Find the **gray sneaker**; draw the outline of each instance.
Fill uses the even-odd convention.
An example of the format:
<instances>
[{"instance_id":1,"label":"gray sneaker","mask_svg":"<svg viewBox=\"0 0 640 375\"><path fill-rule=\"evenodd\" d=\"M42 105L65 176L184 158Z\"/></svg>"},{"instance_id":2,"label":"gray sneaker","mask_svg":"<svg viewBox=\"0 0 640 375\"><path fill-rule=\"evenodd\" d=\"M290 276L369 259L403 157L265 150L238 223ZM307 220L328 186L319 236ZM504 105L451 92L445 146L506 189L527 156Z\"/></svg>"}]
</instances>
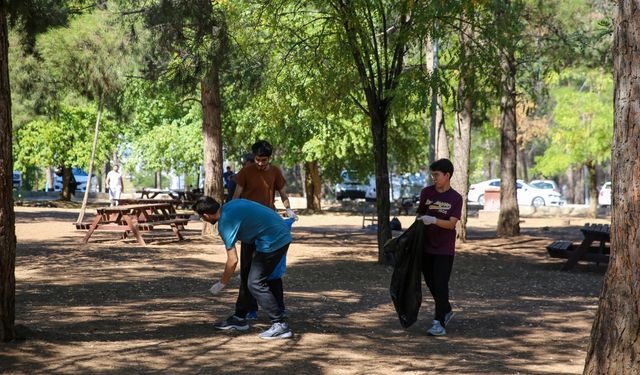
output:
<instances>
[{"instance_id":1,"label":"gray sneaker","mask_svg":"<svg viewBox=\"0 0 640 375\"><path fill-rule=\"evenodd\" d=\"M452 309L451 311L446 314L444 318L444 321L445 327L448 325L451 320L455 315L455 314Z\"/></svg>"},{"instance_id":2,"label":"gray sneaker","mask_svg":"<svg viewBox=\"0 0 640 375\"><path fill-rule=\"evenodd\" d=\"M443 336L447 333L445 329L438 320L434 320L433 319L431 328L427 331L428 334L432 336Z\"/></svg>"},{"instance_id":3,"label":"gray sneaker","mask_svg":"<svg viewBox=\"0 0 640 375\"><path fill-rule=\"evenodd\" d=\"M267 330L261 333L259 336L262 339L268 340L275 339L283 339L292 337L293 334L286 322L276 322Z\"/></svg>"}]
</instances>

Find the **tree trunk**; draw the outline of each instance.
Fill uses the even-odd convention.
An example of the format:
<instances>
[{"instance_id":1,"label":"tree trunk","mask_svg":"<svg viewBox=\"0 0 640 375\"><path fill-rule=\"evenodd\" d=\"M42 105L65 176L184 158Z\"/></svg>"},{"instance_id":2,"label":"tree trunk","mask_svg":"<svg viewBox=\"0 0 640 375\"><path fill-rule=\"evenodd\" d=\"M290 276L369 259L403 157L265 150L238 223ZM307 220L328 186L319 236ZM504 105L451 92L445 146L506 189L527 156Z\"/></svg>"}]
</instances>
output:
<instances>
[{"instance_id":1,"label":"tree trunk","mask_svg":"<svg viewBox=\"0 0 640 375\"><path fill-rule=\"evenodd\" d=\"M321 186L322 186L318 163L314 161L304 163L305 186L305 190L307 205L307 209L313 212L321 212Z\"/></svg>"},{"instance_id":2,"label":"tree trunk","mask_svg":"<svg viewBox=\"0 0 640 375\"><path fill-rule=\"evenodd\" d=\"M446 131L444 114L443 111L442 97L439 94L438 99L436 118L436 160L438 159L445 158L450 159L448 135Z\"/></svg>"},{"instance_id":3,"label":"tree trunk","mask_svg":"<svg viewBox=\"0 0 640 375\"><path fill-rule=\"evenodd\" d=\"M204 195L211 196L219 202L224 202L223 165L223 161L221 135L221 104L219 71L219 67L214 65L207 76L201 81L201 99L203 114L203 137L204 169L205 173L204 182ZM202 235L213 235L213 225L206 223L203 227Z\"/></svg>"},{"instance_id":4,"label":"tree trunk","mask_svg":"<svg viewBox=\"0 0 640 375\"><path fill-rule=\"evenodd\" d=\"M102 176L100 184L100 191L106 193L108 192L106 184L106 177L107 175L110 171L112 169L110 161L106 161L102 169Z\"/></svg>"},{"instance_id":5,"label":"tree trunk","mask_svg":"<svg viewBox=\"0 0 640 375\"><path fill-rule=\"evenodd\" d=\"M429 162L431 163L436 160L437 151L437 123L438 101L439 95L437 83L432 84L430 95L430 110L429 139ZM427 39L424 44L424 51L426 58L426 69L430 76L432 82L437 82L438 72L438 66L439 62L438 57L438 53L439 45L437 40Z\"/></svg>"},{"instance_id":6,"label":"tree trunk","mask_svg":"<svg viewBox=\"0 0 640 375\"><path fill-rule=\"evenodd\" d=\"M617 4L617 11L614 23L614 77L615 82L614 97L615 108L612 165L612 202L611 257L600 298L599 306L592 329L590 342L587 352L584 374L640 374L640 287L640 198L640 185L638 181L640 174L640 116L638 110L640 79L640 67L637 63L637 57L640 50L640 0L619 0Z\"/></svg>"},{"instance_id":7,"label":"tree trunk","mask_svg":"<svg viewBox=\"0 0 640 375\"><path fill-rule=\"evenodd\" d=\"M62 181L61 200L66 201L70 201L71 199L71 187L70 189L72 174L72 167L68 167L64 166L62 168Z\"/></svg>"},{"instance_id":8,"label":"tree trunk","mask_svg":"<svg viewBox=\"0 0 640 375\"><path fill-rule=\"evenodd\" d=\"M378 246L378 262L382 264L388 263L384 254L384 245L392 236L390 225L390 206L389 187L390 189L387 152L388 154L388 144L387 111L386 106L379 104L374 100L368 100L368 107L370 115L371 125L371 129L373 137L375 170L376 176L376 201L378 226L377 230Z\"/></svg>"},{"instance_id":9,"label":"tree trunk","mask_svg":"<svg viewBox=\"0 0 640 375\"><path fill-rule=\"evenodd\" d=\"M571 166L566 169L565 174L567 178L567 186L565 194L567 201L572 204L576 204L575 195L575 183L573 167Z\"/></svg>"},{"instance_id":10,"label":"tree trunk","mask_svg":"<svg viewBox=\"0 0 640 375\"><path fill-rule=\"evenodd\" d=\"M453 159L454 171L451 182L451 186L463 197L463 203L462 212L458 228L457 237L466 242L467 205L467 198L469 186L470 142L473 108L473 102L472 98L473 88L473 78L474 72L469 59L471 54L470 49L470 39L473 32L469 22L465 22L466 16L463 16L463 21L461 21L460 45L460 54L462 63L460 77L458 84L458 90L455 119L455 130L453 138Z\"/></svg>"},{"instance_id":11,"label":"tree trunk","mask_svg":"<svg viewBox=\"0 0 640 375\"><path fill-rule=\"evenodd\" d=\"M517 236L520 232L519 221L519 208L517 202L517 188L516 184L517 164L517 134L516 109L516 73L515 56L513 51L509 51L507 56L503 58L502 64L504 73L503 86L503 92L500 105L501 115L501 154L500 158L501 162L500 211L498 220L497 235L503 237Z\"/></svg>"},{"instance_id":12,"label":"tree trunk","mask_svg":"<svg viewBox=\"0 0 640 375\"><path fill-rule=\"evenodd\" d=\"M45 170L46 182L46 186L48 189L48 191L54 191L54 175L52 167L46 167Z\"/></svg>"},{"instance_id":13,"label":"tree trunk","mask_svg":"<svg viewBox=\"0 0 640 375\"><path fill-rule=\"evenodd\" d=\"M595 218L597 217L597 211L598 207L597 205L598 189L597 172L595 164L590 160L587 164L587 169L589 176L589 213L590 217Z\"/></svg>"},{"instance_id":14,"label":"tree trunk","mask_svg":"<svg viewBox=\"0 0 640 375\"><path fill-rule=\"evenodd\" d=\"M161 189L162 187L162 172L160 171L156 171L155 174L155 188L157 189Z\"/></svg>"},{"instance_id":15,"label":"tree trunk","mask_svg":"<svg viewBox=\"0 0 640 375\"><path fill-rule=\"evenodd\" d=\"M12 145L11 103L8 64L8 35L6 2L1 2L0 7L0 193L4 198L0 200L0 341L12 341L15 337L15 263L16 251L15 216L13 208L12 181L11 177L13 170Z\"/></svg>"},{"instance_id":16,"label":"tree trunk","mask_svg":"<svg viewBox=\"0 0 640 375\"><path fill-rule=\"evenodd\" d=\"M528 175L527 154L526 150L523 148L518 147L517 150L517 158L521 173L519 174L523 180L527 181L529 180Z\"/></svg>"}]
</instances>

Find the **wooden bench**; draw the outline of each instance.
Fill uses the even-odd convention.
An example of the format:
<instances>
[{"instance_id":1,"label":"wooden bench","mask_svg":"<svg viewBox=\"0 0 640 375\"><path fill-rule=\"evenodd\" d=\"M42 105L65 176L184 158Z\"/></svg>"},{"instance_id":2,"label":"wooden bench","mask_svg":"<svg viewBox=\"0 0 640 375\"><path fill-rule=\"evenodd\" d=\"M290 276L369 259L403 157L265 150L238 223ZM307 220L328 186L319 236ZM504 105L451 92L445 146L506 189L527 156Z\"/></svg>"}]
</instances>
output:
<instances>
[{"instance_id":1,"label":"wooden bench","mask_svg":"<svg viewBox=\"0 0 640 375\"><path fill-rule=\"evenodd\" d=\"M550 257L567 259L561 270L571 270L580 260L592 262L597 264L604 263L608 263L609 259L610 248L608 244L610 241L610 226L607 224L591 224L587 223L584 227L580 229L584 237L583 241L576 247L571 241L567 241L561 240L552 242L547 248Z\"/></svg>"},{"instance_id":2,"label":"wooden bench","mask_svg":"<svg viewBox=\"0 0 640 375\"><path fill-rule=\"evenodd\" d=\"M182 227L188 224L189 220L190 219L172 219L168 220L164 220L152 221L142 223L138 223L138 228L145 230L153 230L154 225L155 226L166 225L174 225Z\"/></svg>"},{"instance_id":3,"label":"wooden bench","mask_svg":"<svg viewBox=\"0 0 640 375\"><path fill-rule=\"evenodd\" d=\"M559 240L555 241L546 247L550 257L556 258L560 258L569 259L570 255L573 250L573 244L571 241Z\"/></svg>"}]
</instances>

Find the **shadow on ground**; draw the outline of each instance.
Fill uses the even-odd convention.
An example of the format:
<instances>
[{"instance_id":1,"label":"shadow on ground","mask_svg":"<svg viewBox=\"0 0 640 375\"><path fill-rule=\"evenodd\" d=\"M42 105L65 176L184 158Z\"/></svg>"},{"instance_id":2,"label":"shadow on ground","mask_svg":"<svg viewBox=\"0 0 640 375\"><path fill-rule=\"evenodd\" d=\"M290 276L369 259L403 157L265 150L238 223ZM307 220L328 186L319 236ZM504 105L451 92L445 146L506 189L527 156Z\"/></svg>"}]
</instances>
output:
<instances>
[{"instance_id":1,"label":"shadow on ground","mask_svg":"<svg viewBox=\"0 0 640 375\"><path fill-rule=\"evenodd\" d=\"M206 292L214 276L222 273L222 249L191 232L192 242L160 241L146 247L111 240L78 247L78 236L64 236L57 242L29 240L18 243L17 269L16 314L22 339L5 345L0 354L0 368L7 374L162 373L241 374L412 373L554 374L579 373L605 267L582 264L571 272L559 272L560 262L546 258L544 247L556 232L532 230L515 239L496 239L491 231L471 230L469 243L462 245L455 262L450 288L457 315L442 339L425 335L434 309L427 290L418 323L406 330L400 328L387 292L392 269L377 263L376 235L355 229L295 227L285 284L287 307L295 334L293 341L260 342L256 334L269 326L264 313L247 334L217 332L210 324L231 314L237 290L237 278L220 296L212 297ZM51 220L69 220L64 212L43 216ZM19 222L29 222L31 213L20 213Z\"/></svg>"}]
</instances>

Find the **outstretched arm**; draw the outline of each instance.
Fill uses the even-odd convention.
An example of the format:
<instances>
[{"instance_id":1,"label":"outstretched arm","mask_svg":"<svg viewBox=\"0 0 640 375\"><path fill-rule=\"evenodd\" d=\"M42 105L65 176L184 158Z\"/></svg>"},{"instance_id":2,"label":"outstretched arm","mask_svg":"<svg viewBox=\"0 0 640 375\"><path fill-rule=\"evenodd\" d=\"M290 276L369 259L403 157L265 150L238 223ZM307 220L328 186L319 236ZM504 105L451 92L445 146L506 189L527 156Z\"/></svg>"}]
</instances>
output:
<instances>
[{"instance_id":1,"label":"outstretched arm","mask_svg":"<svg viewBox=\"0 0 640 375\"><path fill-rule=\"evenodd\" d=\"M233 275L237 266L238 260L237 252L235 245L231 249L227 249L227 258L224 271L222 276L220 280L221 283L226 285L230 279Z\"/></svg>"}]
</instances>

